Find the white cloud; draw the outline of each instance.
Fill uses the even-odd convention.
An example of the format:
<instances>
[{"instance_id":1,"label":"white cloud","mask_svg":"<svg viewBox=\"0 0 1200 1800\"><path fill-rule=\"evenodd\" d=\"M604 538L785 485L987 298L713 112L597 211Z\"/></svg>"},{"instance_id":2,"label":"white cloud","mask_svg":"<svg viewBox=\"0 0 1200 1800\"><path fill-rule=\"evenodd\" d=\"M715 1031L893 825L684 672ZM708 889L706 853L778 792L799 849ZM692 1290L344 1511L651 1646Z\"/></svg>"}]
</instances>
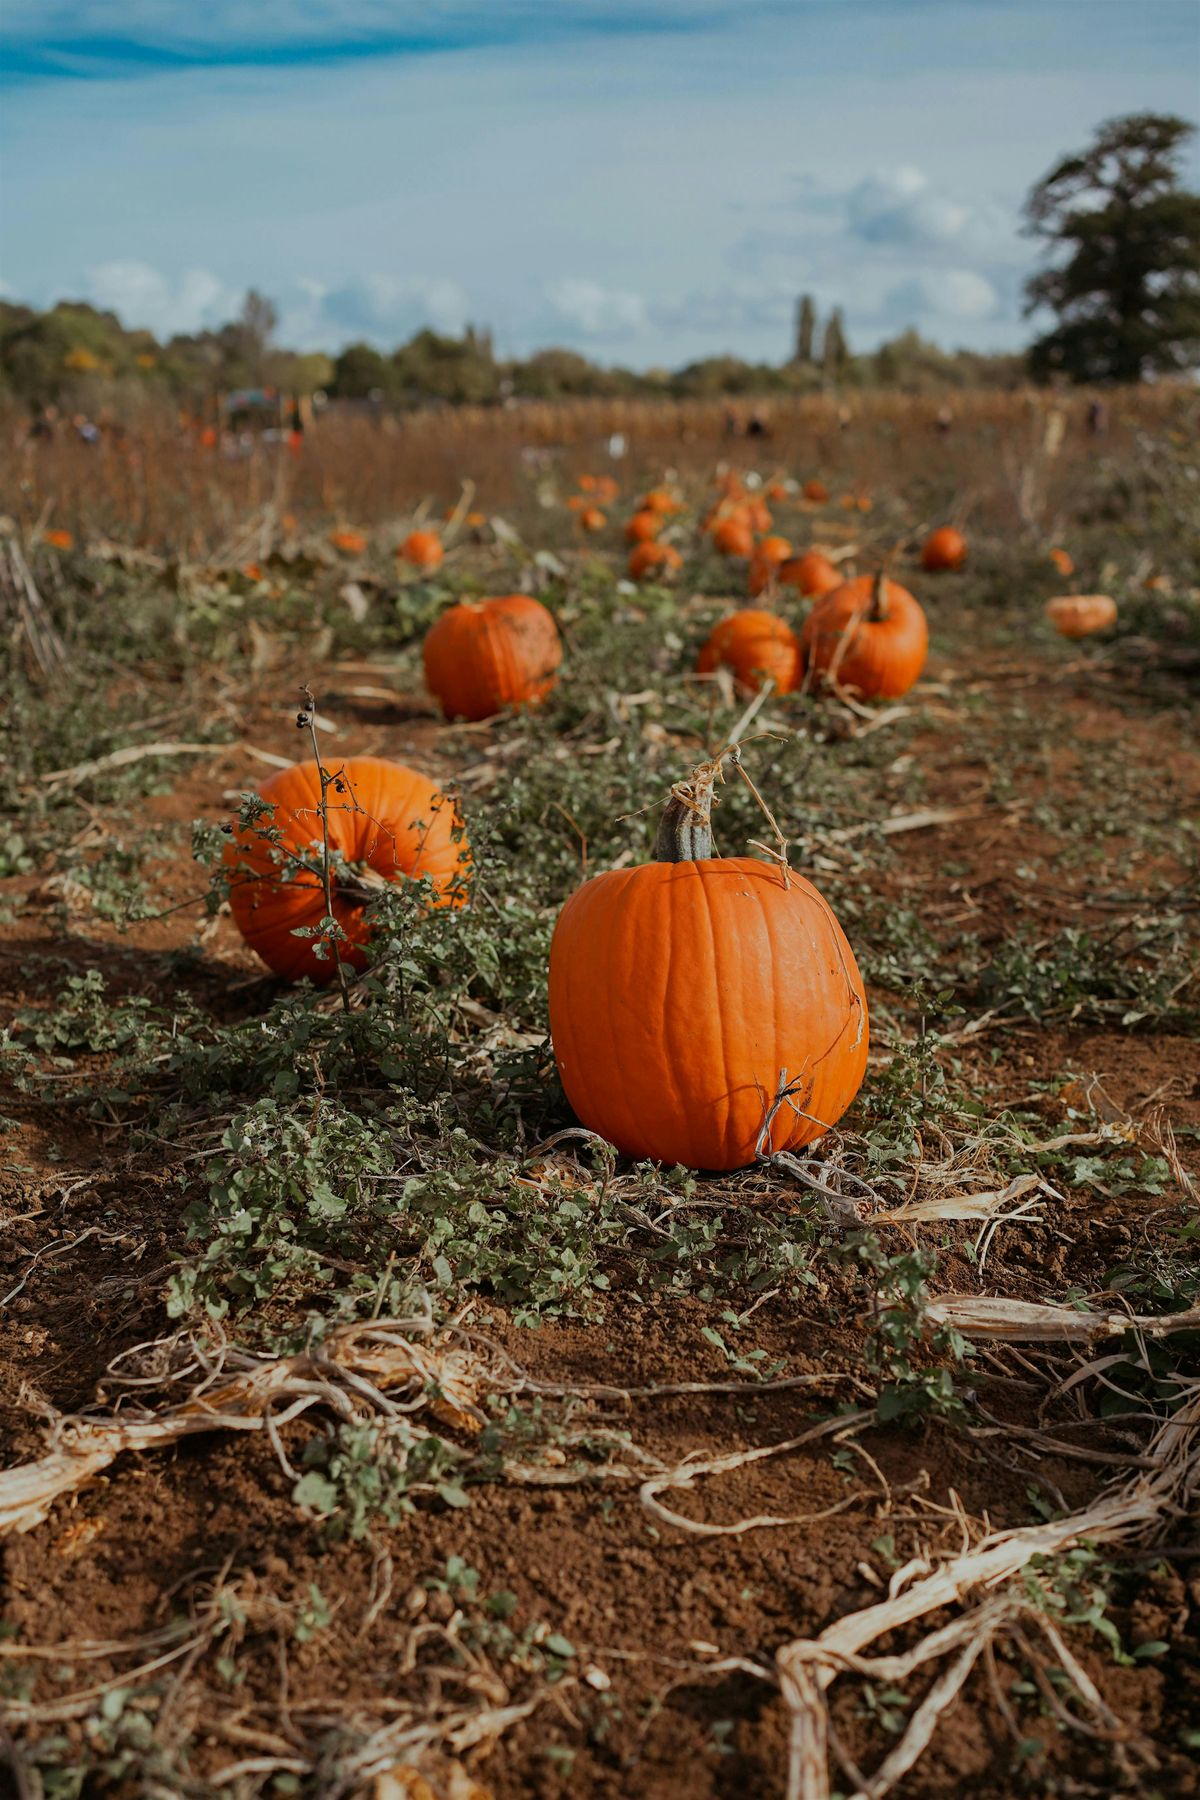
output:
<instances>
[{"instance_id":1,"label":"white cloud","mask_svg":"<svg viewBox=\"0 0 1200 1800\"><path fill-rule=\"evenodd\" d=\"M884 310L886 317L898 320L909 320L915 316L931 316L959 320L981 320L994 317L1000 312L1000 298L991 281L977 271L964 268L951 268L921 274L895 286L885 297Z\"/></svg>"},{"instance_id":2,"label":"white cloud","mask_svg":"<svg viewBox=\"0 0 1200 1800\"><path fill-rule=\"evenodd\" d=\"M446 333L460 333L470 317L470 304L464 289L454 280L442 277L395 277L384 274L370 274L332 288L309 277L298 282L306 300L293 309L285 309L284 326L309 340L346 342L349 337L381 340L391 345L427 326Z\"/></svg>"},{"instance_id":3,"label":"white cloud","mask_svg":"<svg viewBox=\"0 0 1200 1800\"><path fill-rule=\"evenodd\" d=\"M237 311L242 295L205 269L189 269L174 283L147 262L116 260L91 267L85 275L84 296L99 308L116 312L125 326L148 328L160 337L181 333L191 333L223 323Z\"/></svg>"},{"instance_id":4,"label":"white cloud","mask_svg":"<svg viewBox=\"0 0 1200 1800\"><path fill-rule=\"evenodd\" d=\"M644 332L650 320L646 300L636 293L608 288L593 280L573 276L552 284L545 290L551 313L551 324L564 325L578 335L590 339L623 338Z\"/></svg>"},{"instance_id":5,"label":"white cloud","mask_svg":"<svg viewBox=\"0 0 1200 1800\"><path fill-rule=\"evenodd\" d=\"M848 196L847 215L850 231L868 243L913 247L946 245L960 239L971 222L971 209L934 188L926 175L911 165L901 165L889 170L879 170L858 184Z\"/></svg>"}]
</instances>

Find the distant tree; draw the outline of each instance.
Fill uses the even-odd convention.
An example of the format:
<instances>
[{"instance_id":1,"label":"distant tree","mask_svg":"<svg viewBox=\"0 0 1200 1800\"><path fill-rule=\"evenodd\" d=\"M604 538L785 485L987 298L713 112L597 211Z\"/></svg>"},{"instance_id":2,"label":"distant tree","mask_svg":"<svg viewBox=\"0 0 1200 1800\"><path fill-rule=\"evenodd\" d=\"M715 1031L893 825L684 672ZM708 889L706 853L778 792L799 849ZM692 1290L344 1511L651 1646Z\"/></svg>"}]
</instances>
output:
<instances>
[{"instance_id":1,"label":"distant tree","mask_svg":"<svg viewBox=\"0 0 1200 1800\"><path fill-rule=\"evenodd\" d=\"M845 333L843 312L840 306L833 309L825 329L822 352L822 360L827 376L836 377L843 370L849 358L849 350Z\"/></svg>"},{"instance_id":2,"label":"distant tree","mask_svg":"<svg viewBox=\"0 0 1200 1800\"><path fill-rule=\"evenodd\" d=\"M222 377L227 386L261 385L267 380L269 356L279 318L272 302L252 288L247 292L237 319L225 326L218 335L224 349Z\"/></svg>"},{"instance_id":3,"label":"distant tree","mask_svg":"<svg viewBox=\"0 0 1200 1800\"><path fill-rule=\"evenodd\" d=\"M812 297L805 294L797 304L795 346L793 361L798 364L812 364L815 359L815 346L817 323L816 309Z\"/></svg>"},{"instance_id":4,"label":"distant tree","mask_svg":"<svg viewBox=\"0 0 1200 1800\"><path fill-rule=\"evenodd\" d=\"M1030 351L1031 368L1038 377L1060 372L1076 381L1135 382L1152 372L1186 369L1200 360L1200 196L1182 189L1179 174L1180 150L1195 128L1180 118L1146 113L1114 120L1100 127L1089 149L1067 157L1031 191L1025 207L1026 230L1069 253L1066 261L1035 276L1027 285L1027 314L1045 306L1058 313L1059 325L1035 342Z\"/></svg>"},{"instance_id":5,"label":"distant tree","mask_svg":"<svg viewBox=\"0 0 1200 1800\"><path fill-rule=\"evenodd\" d=\"M345 347L334 362L333 389L340 399L365 399L375 392L385 393L395 387L395 374L390 360L368 343L358 342Z\"/></svg>"}]
</instances>

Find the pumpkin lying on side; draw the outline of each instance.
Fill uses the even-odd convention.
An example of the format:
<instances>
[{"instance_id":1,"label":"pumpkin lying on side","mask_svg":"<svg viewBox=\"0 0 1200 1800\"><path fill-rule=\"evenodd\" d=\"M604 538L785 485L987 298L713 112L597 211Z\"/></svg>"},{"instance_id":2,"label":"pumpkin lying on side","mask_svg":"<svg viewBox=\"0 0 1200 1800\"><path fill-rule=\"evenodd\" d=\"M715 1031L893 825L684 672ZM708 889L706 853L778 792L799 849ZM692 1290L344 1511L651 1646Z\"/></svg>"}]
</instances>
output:
<instances>
[{"instance_id":1,"label":"pumpkin lying on side","mask_svg":"<svg viewBox=\"0 0 1200 1800\"><path fill-rule=\"evenodd\" d=\"M632 544L647 542L656 539L663 525L663 518L660 513L647 509L643 509L632 515L625 527L625 540Z\"/></svg>"},{"instance_id":2,"label":"pumpkin lying on side","mask_svg":"<svg viewBox=\"0 0 1200 1800\"><path fill-rule=\"evenodd\" d=\"M433 571L441 566L444 556L444 547L436 531L425 529L418 529L408 534L397 553L412 566L425 571Z\"/></svg>"},{"instance_id":3,"label":"pumpkin lying on side","mask_svg":"<svg viewBox=\"0 0 1200 1800\"><path fill-rule=\"evenodd\" d=\"M628 574L634 580L662 579L679 572L683 564L682 554L674 546L652 541L644 541L634 545L628 560Z\"/></svg>"},{"instance_id":4,"label":"pumpkin lying on side","mask_svg":"<svg viewBox=\"0 0 1200 1800\"><path fill-rule=\"evenodd\" d=\"M789 558L780 565L776 577L781 584L793 586L804 596L819 597L841 585L844 577L835 564L821 552L810 551L799 557Z\"/></svg>"},{"instance_id":5,"label":"pumpkin lying on side","mask_svg":"<svg viewBox=\"0 0 1200 1800\"><path fill-rule=\"evenodd\" d=\"M1052 598L1045 607L1046 616L1061 635L1075 640L1106 629L1115 623L1117 616L1117 605L1112 597L1105 595L1075 595Z\"/></svg>"},{"instance_id":6,"label":"pumpkin lying on side","mask_svg":"<svg viewBox=\"0 0 1200 1800\"><path fill-rule=\"evenodd\" d=\"M361 756L332 767L327 802L334 917L349 941L338 945L340 959L357 969L365 966L364 948L371 928L365 911L381 886L408 877L431 877L438 905L462 906L472 863L456 803L419 771L381 759ZM282 770L263 785L259 794L270 811L259 828L238 827L224 854L232 914L244 940L274 972L295 981L305 977L322 986L335 979L337 963L329 941L293 935L297 929L318 927L326 914L322 872L324 855L319 766L310 761Z\"/></svg>"},{"instance_id":7,"label":"pumpkin lying on side","mask_svg":"<svg viewBox=\"0 0 1200 1800\"><path fill-rule=\"evenodd\" d=\"M710 674L722 665L730 668L739 686L754 691L769 677L779 694L788 694L798 685L801 667L799 643L794 633L784 620L767 611L747 608L734 612L716 625L698 654L696 669L699 674Z\"/></svg>"},{"instance_id":8,"label":"pumpkin lying on side","mask_svg":"<svg viewBox=\"0 0 1200 1800\"><path fill-rule=\"evenodd\" d=\"M862 699L897 698L909 692L924 668L928 651L928 630L924 612L914 597L900 585L886 579L882 573L841 584L818 601L803 626L800 649L808 672L842 688L855 691Z\"/></svg>"},{"instance_id":9,"label":"pumpkin lying on side","mask_svg":"<svg viewBox=\"0 0 1200 1800\"><path fill-rule=\"evenodd\" d=\"M749 517L743 511L721 518L713 530L713 545L718 552L729 557L751 557L754 547L754 531Z\"/></svg>"},{"instance_id":10,"label":"pumpkin lying on side","mask_svg":"<svg viewBox=\"0 0 1200 1800\"><path fill-rule=\"evenodd\" d=\"M852 951L827 901L800 875L752 857L715 858L709 829L715 762L675 790L660 825L653 862L592 877L568 899L559 916L550 950L549 1011L554 1054L565 1093L581 1122L627 1155L700 1169L729 1170L752 1164L771 1113L764 1151L792 1150L815 1140L838 1121L859 1090L866 1068L868 1041L867 999Z\"/></svg>"},{"instance_id":11,"label":"pumpkin lying on side","mask_svg":"<svg viewBox=\"0 0 1200 1800\"><path fill-rule=\"evenodd\" d=\"M930 534L922 547L921 562L924 570L936 572L957 570L963 566L967 557L967 544L962 534L953 527L946 526L937 529Z\"/></svg>"},{"instance_id":12,"label":"pumpkin lying on side","mask_svg":"<svg viewBox=\"0 0 1200 1800\"><path fill-rule=\"evenodd\" d=\"M422 647L426 685L449 719L460 718L472 722L491 717L507 707L539 704L553 687L562 658L561 639L553 616L539 601L527 595L515 595L460 602L441 615L427 633Z\"/></svg>"}]
</instances>

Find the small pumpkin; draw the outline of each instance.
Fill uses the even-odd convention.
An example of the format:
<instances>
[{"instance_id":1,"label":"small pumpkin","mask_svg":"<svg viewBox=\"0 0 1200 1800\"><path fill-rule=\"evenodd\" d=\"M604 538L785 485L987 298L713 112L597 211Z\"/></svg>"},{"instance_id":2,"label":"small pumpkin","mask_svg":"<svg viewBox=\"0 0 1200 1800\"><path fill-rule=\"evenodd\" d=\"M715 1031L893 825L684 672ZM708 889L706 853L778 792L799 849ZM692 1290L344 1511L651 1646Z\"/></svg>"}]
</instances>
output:
<instances>
[{"instance_id":1,"label":"small pumpkin","mask_svg":"<svg viewBox=\"0 0 1200 1800\"><path fill-rule=\"evenodd\" d=\"M790 497L790 489L784 481L775 478L768 486L766 491L768 500L778 503L785 503Z\"/></svg>"},{"instance_id":2,"label":"small pumpkin","mask_svg":"<svg viewBox=\"0 0 1200 1800\"><path fill-rule=\"evenodd\" d=\"M426 685L448 718L461 718L471 722L491 717L508 707L539 704L553 687L562 658L561 640L554 618L540 602L530 596L514 595L460 602L443 613L426 634L422 650Z\"/></svg>"},{"instance_id":3,"label":"small pumpkin","mask_svg":"<svg viewBox=\"0 0 1200 1800\"><path fill-rule=\"evenodd\" d=\"M683 560L678 548L652 540L635 544L628 559L628 574L633 580L640 581L656 577L665 577L676 573L683 567Z\"/></svg>"},{"instance_id":4,"label":"small pumpkin","mask_svg":"<svg viewBox=\"0 0 1200 1800\"><path fill-rule=\"evenodd\" d=\"M408 534L399 551L400 556L411 565L423 571L432 572L441 566L444 556L444 547L437 532L427 529L416 529Z\"/></svg>"},{"instance_id":5,"label":"small pumpkin","mask_svg":"<svg viewBox=\"0 0 1200 1800\"><path fill-rule=\"evenodd\" d=\"M1056 547L1048 551L1049 559L1058 573L1067 579L1075 573L1075 567L1072 557L1065 549Z\"/></svg>"},{"instance_id":6,"label":"small pumpkin","mask_svg":"<svg viewBox=\"0 0 1200 1800\"><path fill-rule=\"evenodd\" d=\"M821 481L815 478L806 481L803 487L803 496L805 500L814 505L823 505L828 503L830 497L828 487Z\"/></svg>"},{"instance_id":7,"label":"small pumpkin","mask_svg":"<svg viewBox=\"0 0 1200 1800\"><path fill-rule=\"evenodd\" d=\"M750 557L754 548L754 530L748 517L739 512L722 517L716 524L713 533L713 546L723 555L730 557Z\"/></svg>"},{"instance_id":8,"label":"small pumpkin","mask_svg":"<svg viewBox=\"0 0 1200 1800\"><path fill-rule=\"evenodd\" d=\"M660 824L653 862L592 877L568 899L557 921L549 956L549 1015L554 1054L565 1093L581 1122L629 1156L700 1169L731 1170L754 1162L761 1141L769 1152L801 1148L835 1125L860 1089L868 1059L867 997L849 944L826 900L803 876L752 857L715 858L711 838L712 784L720 765L710 763L674 791Z\"/></svg>"},{"instance_id":9,"label":"small pumpkin","mask_svg":"<svg viewBox=\"0 0 1200 1800\"><path fill-rule=\"evenodd\" d=\"M589 505L579 513L579 524L582 529L589 532L595 532L603 530L607 524L607 518L603 511L594 505Z\"/></svg>"},{"instance_id":10,"label":"small pumpkin","mask_svg":"<svg viewBox=\"0 0 1200 1800\"><path fill-rule=\"evenodd\" d=\"M752 528L756 533L763 534L770 532L772 522L772 516L765 500L757 496L746 502L747 512Z\"/></svg>"},{"instance_id":11,"label":"small pumpkin","mask_svg":"<svg viewBox=\"0 0 1200 1800\"><path fill-rule=\"evenodd\" d=\"M778 569L777 578L781 584L795 587L801 594L810 597L819 597L841 585L844 577L835 564L821 552L810 551L801 556L787 559Z\"/></svg>"},{"instance_id":12,"label":"small pumpkin","mask_svg":"<svg viewBox=\"0 0 1200 1800\"><path fill-rule=\"evenodd\" d=\"M925 570L934 572L953 571L962 567L967 557L967 544L962 534L956 528L945 526L932 531L922 547L921 564Z\"/></svg>"},{"instance_id":13,"label":"small pumpkin","mask_svg":"<svg viewBox=\"0 0 1200 1800\"><path fill-rule=\"evenodd\" d=\"M663 486L650 489L640 503L643 510L666 516L677 514L683 510L682 504L672 490Z\"/></svg>"},{"instance_id":14,"label":"small pumpkin","mask_svg":"<svg viewBox=\"0 0 1200 1800\"><path fill-rule=\"evenodd\" d=\"M1045 608L1046 615L1056 630L1065 637L1077 639L1108 629L1116 622L1118 605L1110 595L1072 595L1050 599Z\"/></svg>"},{"instance_id":15,"label":"small pumpkin","mask_svg":"<svg viewBox=\"0 0 1200 1800\"><path fill-rule=\"evenodd\" d=\"M632 544L649 542L655 539L662 528L663 521L661 515L653 511L643 509L632 516L625 526L625 540Z\"/></svg>"},{"instance_id":16,"label":"small pumpkin","mask_svg":"<svg viewBox=\"0 0 1200 1800\"><path fill-rule=\"evenodd\" d=\"M42 541L47 545L61 552L70 552L74 546L74 536L69 530L62 528L49 528L42 532Z\"/></svg>"},{"instance_id":17,"label":"small pumpkin","mask_svg":"<svg viewBox=\"0 0 1200 1800\"><path fill-rule=\"evenodd\" d=\"M422 773L382 759L360 756L330 770L334 779L327 791L328 831L332 860L333 915L349 942L338 944L338 957L358 970L366 965L364 948L371 930L366 911L381 886L407 878L430 877L438 906L463 906L472 862L456 803ZM315 761L284 769L264 783L259 793L270 813L257 830L239 826L224 853L232 915L244 940L276 974L326 985L335 978L337 963L330 941L294 935L297 930L318 927L325 916L320 774ZM264 834L269 829L279 842L270 842Z\"/></svg>"},{"instance_id":18,"label":"small pumpkin","mask_svg":"<svg viewBox=\"0 0 1200 1800\"><path fill-rule=\"evenodd\" d=\"M362 533L347 527L340 527L330 532L329 539L331 546L342 554L349 556L361 556L367 551L367 539Z\"/></svg>"},{"instance_id":19,"label":"small pumpkin","mask_svg":"<svg viewBox=\"0 0 1200 1800\"><path fill-rule=\"evenodd\" d=\"M711 674L720 666L728 666L739 686L754 691L769 677L779 694L789 693L797 686L801 671L800 648L795 634L783 619L768 611L746 608L730 614L715 626L699 652L695 669L701 674Z\"/></svg>"},{"instance_id":20,"label":"small pumpkin","mask_svg":"<svg viewBox=\"0 0 1200 1800\"><path fill-rule=\"evenodd\" d=\"M924 668L928 651L928 630L924 612L910 592L881 574L841 584L818 600L802 627L801 648L808 674L821 676L840 687L854 690L862 699L897 698L909 692Z\"/></svg>"}]
</instances>

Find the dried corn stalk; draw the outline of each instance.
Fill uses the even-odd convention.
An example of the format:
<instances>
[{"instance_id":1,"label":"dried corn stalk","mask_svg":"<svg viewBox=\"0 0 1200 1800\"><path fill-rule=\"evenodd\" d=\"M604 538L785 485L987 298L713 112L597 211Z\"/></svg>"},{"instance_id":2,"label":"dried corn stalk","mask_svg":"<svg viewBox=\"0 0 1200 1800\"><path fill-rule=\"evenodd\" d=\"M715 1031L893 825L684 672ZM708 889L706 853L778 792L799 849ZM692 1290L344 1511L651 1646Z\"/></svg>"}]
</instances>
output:
<instances>
[{"instance_id":1,"label":"dried corn stalk","mask_svg":"<svg viewBox=\"0 0 1200 1800\"><path fill-rule=\"evenodd\" d=\"M57 1422L53 1449L41 1459L0 1474L0 1533L29 1530L44 1519L58 1496L79 1489L124 1451L149 1449L195 1434L224 1430L272 1430L315 1405L325 1404L346 1418L364 1406L384 1415L426 1407L437 1420L458 1430L475 1432L485 1423L477 1401L482 1392L497 1385L474 1352L443 1342L418 1347L410 1338L428 1327L425 1320L378 1321L342 1327L320 1344L292 1357L272 1359L232 1353L206 1386L182 1403L152 1414L128 1410L102 1417L82 1415ZM403 1405L389 1396L406 1389Z\"/></svg>"}]
</instances>

